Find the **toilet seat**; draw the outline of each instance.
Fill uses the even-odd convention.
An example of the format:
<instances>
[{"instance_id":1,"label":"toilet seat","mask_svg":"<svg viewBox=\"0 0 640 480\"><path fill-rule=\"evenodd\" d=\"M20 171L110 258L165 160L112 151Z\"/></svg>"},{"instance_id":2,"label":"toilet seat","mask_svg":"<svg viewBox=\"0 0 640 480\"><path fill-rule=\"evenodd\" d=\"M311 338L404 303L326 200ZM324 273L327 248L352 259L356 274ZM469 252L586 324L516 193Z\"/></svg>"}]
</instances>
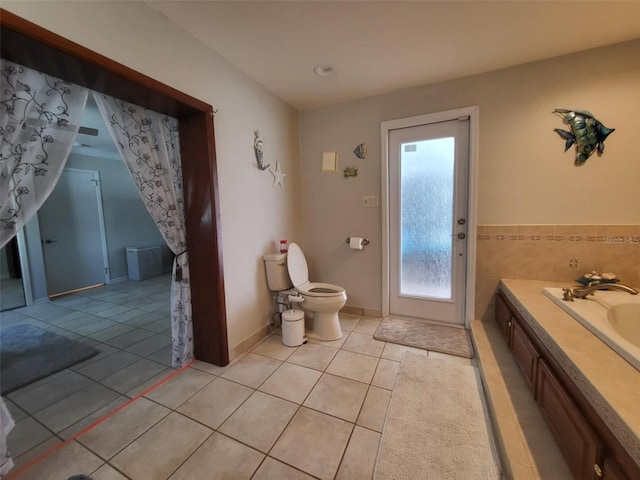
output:
<instances>
[{"instance_id":1,"label":"toilet seat","mask_svg":"<svg viewBox=\"0 0 640 480\"><path fill-rule=\"evenodd\" d=\"M305 296L318 297L336 297L341 296L345 293L345 289L341 287L335 285L324 283L310 282L306 283L296 287L297 291Z\"/></svg>"},{"instance_id":2,"label":"toilet seat","mask_svg":"<svg viewBox=\"0 0 640 480\"><path fill-rule=\"evenodd\" d=\"M305 296L314 297L339 297L345 295L345 289L339 286L325 283L315 282L309 282L308 267L305 256L299 246L295 243L291 243L288 250L287 257L287 267L291 281L298 292Z\"/></svg>"}]
</instances>

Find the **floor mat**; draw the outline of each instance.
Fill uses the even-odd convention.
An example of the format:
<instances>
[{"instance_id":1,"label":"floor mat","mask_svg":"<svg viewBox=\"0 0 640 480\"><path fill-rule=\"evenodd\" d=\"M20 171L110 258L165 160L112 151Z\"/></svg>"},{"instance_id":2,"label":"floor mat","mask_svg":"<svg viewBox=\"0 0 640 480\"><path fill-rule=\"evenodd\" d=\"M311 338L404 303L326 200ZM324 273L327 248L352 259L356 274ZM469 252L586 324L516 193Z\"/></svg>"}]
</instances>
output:
<instances>
[{"instance_id":1,"label":"floor mat","mask_svg":"<svg viewBox=\"0 0 640 480\"><path fill-rule=\"evenodd\" d=\"M378 340L410 346L422 349L435 351L473 359L474 353L469 334L465 329L431 324L423 322L395 319L384 319L373 336Z\"/></svg>"},{"instance_id":2,"label":"floor mat","mask_svg":"<svg viewBox=\"0 0 640 480\"><path fill-rule=\"evenodd\" d=\"M73 340L30 324L18 324L0 330L0 393L4 395L52 374L76 364L97 354L98 350L81 342Z\"/></svg>"},{"instance_id":3,"label":"floor mat","mask_svg":"<svg viewBox=\"0 0 640 480\"><path fill-rule=\"evenodd\" d=\"M380 480L446 479L451 480L491 480L500 478L500 467L483 398L481 382L477 368L408 352L403 357L390 402L380 444L373 479Z\"/></svg>"}]
</instances>

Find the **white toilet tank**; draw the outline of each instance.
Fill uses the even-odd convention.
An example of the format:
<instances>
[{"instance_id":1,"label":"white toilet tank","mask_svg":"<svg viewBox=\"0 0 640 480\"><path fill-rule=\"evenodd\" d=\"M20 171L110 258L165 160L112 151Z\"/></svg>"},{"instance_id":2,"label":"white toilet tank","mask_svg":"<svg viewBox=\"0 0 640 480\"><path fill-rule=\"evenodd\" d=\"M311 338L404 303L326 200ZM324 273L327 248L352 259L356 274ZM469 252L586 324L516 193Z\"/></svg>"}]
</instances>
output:
<instances>
[{"instance_id":1,"label":"white toilet tank","mask_svg":"<svg viewBox=\"0 0 640 480\"><path fill-rule=\"evenodd\" d=\"M263 256L264 259L268 286L271 291L280 291L289 289L293 286L288 274L286 262L287 254L268 254Z\"/></svg>"}]
</instances>

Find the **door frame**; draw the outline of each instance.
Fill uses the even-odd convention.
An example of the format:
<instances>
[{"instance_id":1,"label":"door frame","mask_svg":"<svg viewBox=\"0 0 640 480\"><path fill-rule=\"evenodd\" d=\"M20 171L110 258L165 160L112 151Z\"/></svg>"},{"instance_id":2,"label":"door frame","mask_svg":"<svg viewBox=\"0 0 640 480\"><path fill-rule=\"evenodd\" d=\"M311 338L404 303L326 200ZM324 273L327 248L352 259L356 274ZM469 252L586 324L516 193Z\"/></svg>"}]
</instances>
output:
<instances>
[{"instance_id":1,"label":"door frame","mask_svg":"<svg viewBox=\"0 0 640 480\"><path fill-rule=\"evenodd\" d=\"M390 288L389 275L390 271L389 254L389 237L390 233L389 216L389 132L393 130L453 120L463 117L469 117L469 153L467 215L468 224L467 237L467 252L466 265L464 326L468 329L475 314L476 235L477 227L477 186L479 131L479 106L472 106L456 109L381 122L381 204L382 226L381 256L382 260L382 317L390 316Z\"/></svg>"},{"instance_id":2,"label":"door frame","mask_svg":"<svg viewBox=\"0 0 640 480\"><path fill-rule=\"evenodd\" d=\"M43 28L8 11L0 8L0 54L3 58L91 89L178 118L181 150L187 246L191 259L190 268L194 353L196 359L225 367L229 362L223 266L221 221L212 106Z\"/></svg>"},{"instance_id":3,"label":"door frame","mask_svg":"<svg viewBox=\"0 0 640 480\"><path fill-rule=\"evenodd\" d=\"M101 249L103 260L103 268L104 284L111 284L110 271L110 267L108 255L108 248L106 236L106 232L101 187L100 172L97 170L76 168L74 167L64 167L61 173L63 176L65 172L85 174L89 174L93 177L92 180L96 182L96 197L97 215L100 233L101 245ZM47 284L48 286L49 281L46 270L45 268L45 275ZM45 265L46 263L46 255L43 250L43 254L45 257ZM41 213L39 209L38 214Z\"/></svg>"}]
</instances>

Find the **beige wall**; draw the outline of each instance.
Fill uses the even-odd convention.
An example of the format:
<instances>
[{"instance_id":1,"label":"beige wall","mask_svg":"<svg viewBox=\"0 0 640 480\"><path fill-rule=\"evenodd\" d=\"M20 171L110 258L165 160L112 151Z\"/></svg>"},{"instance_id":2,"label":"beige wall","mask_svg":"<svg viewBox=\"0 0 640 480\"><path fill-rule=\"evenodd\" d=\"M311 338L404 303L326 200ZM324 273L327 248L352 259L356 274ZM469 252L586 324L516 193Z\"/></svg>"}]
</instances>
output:
<instances>
[{"instance_id":1,"label":"beige wall","mask_svg":"<svg viewBox=\"0 0 640 480\"><path fill-rule=\"evenodd\" d=\"M263 328L268 322L271 302L267 288L261 255L272 250L274 238L295 238L299 228L299 213L296 200L299 196L298 167L298 115L296 111L232 66L217 53L205 47L143 2L8 2L4 1L2 7L39 25L147 75L211 104L219 110L214 122L219 175L229 347L233 348ZM257 170L253 149L253 132L256 128L262 130L266 163L279 163L286 174L284 191L273 187L270 172Z\"/></svg>"},{"instance_id":2,"label":"beige wall","mask_svg":"<svg viewBox=\"0 0 640 480\"><path fill-rule=\"evenodd\" d=\"M437 84L393 93L335 106L310 110L300 113L300 147L304 236L303 245L314 279L344 286L349 294L348 305L381 309L381 221L379 209L361 207L362 194L380 194L380 122L422 114L475 105L480 109L479 177L477 207L479 224L626 225L640 224L640 143L636 140L640 129L640 40ZM600 158L593 156L582 168L573 167L573 149L563 154L564 142L552 129L564 127L561 120L551 113L555 108L590 109L605 125L616 130L607 141L604 155ZM321 152L336 149L340 155L340 168L354 164L360 166L357 179L343 179L341 174L322 174L320 170ZM351 252L343 242L347 235L368 236L373 244L361 252ZM366 143L370 155L364 160L358 160L351 152L361 141ZM478 279L485 274L478 270Z\"/></svg>"}]
</instances>

